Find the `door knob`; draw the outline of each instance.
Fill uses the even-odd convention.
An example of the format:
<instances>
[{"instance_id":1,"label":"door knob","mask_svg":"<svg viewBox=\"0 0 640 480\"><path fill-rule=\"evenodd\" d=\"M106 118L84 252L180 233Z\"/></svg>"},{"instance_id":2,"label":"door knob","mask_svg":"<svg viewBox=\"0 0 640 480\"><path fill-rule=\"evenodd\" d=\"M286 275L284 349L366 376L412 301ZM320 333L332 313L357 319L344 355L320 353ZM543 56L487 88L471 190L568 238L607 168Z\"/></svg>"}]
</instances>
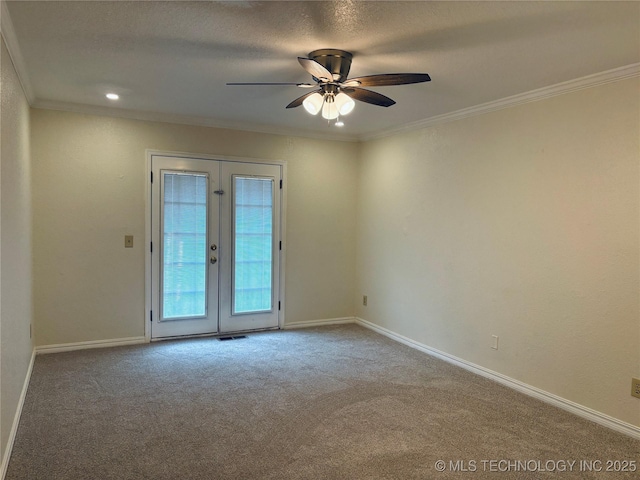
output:
<instances>
[{"instance_id":1,"label":"door knob","mask_svg":"<svg viewBox=\"0 0 640 480\"><path fill-rule=\"evenodd\" d=\"M215 244L211 244L210 248L211 250L212 251L218 250L217 249L217 245Z\"/></svg>"},{"instance_id":2,"label":"door knob","mask_svg":"<svg viewBox=\"0 0 640 480\"><path fill-rule=\"evenodd\" d=\"M215 256L211 256L210 258L210 262L211 264L215 264L217 262L217 258Z\"/></svg>"}]
</instances>

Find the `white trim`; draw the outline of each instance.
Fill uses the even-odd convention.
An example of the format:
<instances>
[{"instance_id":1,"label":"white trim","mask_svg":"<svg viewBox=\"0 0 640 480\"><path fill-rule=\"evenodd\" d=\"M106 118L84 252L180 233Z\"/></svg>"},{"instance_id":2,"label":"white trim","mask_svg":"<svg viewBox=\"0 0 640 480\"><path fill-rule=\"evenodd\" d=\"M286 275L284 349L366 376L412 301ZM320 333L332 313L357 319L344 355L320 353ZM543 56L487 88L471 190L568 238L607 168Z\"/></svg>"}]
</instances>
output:
<instances>
[{"instance_id":1,"label":"white trim","mask_svg":"<svg viewBox=\"0 0 640 480\"><path fill-rule=\"evenodd\" d=\"M3 0L0 3L0 33L5 42L6 47L13 64L19 81L29 104L32 105L35 100L35 95L28 76L24 59L21 52L6 2Z\"/></svg>"},{"instance_id":2,"label":"white trim","mask_svg":"<svg viewBox=\"0 0 640 480\"><path fill-rule=\"evenodd\" d=\"M279 258L280 262L279 271L279 297L280 305L278 326L281 330L284 326L286 321L285 314L285 285L286 263L286 257L287 245L286 238L287 198L288 185L287 170L287 163L286 161L281 164L281 174L283 186L280 192L281 196L280 201L280 240L282 243L282 247Z\"/></svg>"},{"instance_id":3,"label":"white trim","mask_svg":"<svg viewBox=\"0 0 640 480\"><path fill-rule=\"evenodd\" d=\"M502 374L428 346L356 316L355 322L360 325L383 335L396 341L474 373L490 379L508 387L598 424L640 440L640 427L622 421L607 415L522 382Z\"/></svg>"},{"instance_id":4,"label":"white trim","mask_svg":"<svg viewBox=\"0 0 640 480\"><path fill-rule=\"evenodd\" d=\"M356 323L357 319L354 317L341 317L339 318L322 319L314 320L300 321L288 323L283 326L283 329L287 330L313 327L335 325Z\"/></svg>"},{"instance_id":5,"label":"white trim","mask_svg":"<svg viewBox=\"0 0 640 480\"><path fill-rule=\"evenodd\" d=\"M89 349L112 347L130 345L134 345L148 343L147 339L143 336L133 337L115 339L88 341L71 343L37 346L35 349L36 354L46 354Z\"/></svg>"},{"instance_id":6,"label":"white trim","mask_svg":"<svg viewBox=\"0 0 640 480\"><path fill-rule=\"evenodd\" d=\"M537 101L564 94L640 76L640 63L636 63L545 87L459 110L431 117L374 133L362 135L359 140L364 141L371 140L451 122L523 104Z\"/></svg>"},{"instance_id":7,"label":"white trim","mask_svg":"<svg viewBox=\"0 0 640 480\"><path fill-rule=\"evenodd\" d=\"M23 385L14 417L13 423L11 428L0 468L0 479L4 480L7 470L15 440L27 392L35 360L36 353L34 348Z\"/></svg>"},{"instance_id":8,"label":"white trim","mask_svg":"<svg viewBox=\"0 0 640 480\"><path fill-rule=\"evenodd\" d=\"M150 250L152 239L152 232L151 228L152 224L151 196L152 192L151 178L152 166L152 151L148 150L145 152L146 158L146 167L144 180L145 184L144 190L145 194L144 209L145 207L145 241L144 245L145 253L145 296L144 337L147 342L151 342L151 322L152 300L152 254Z\"/></svg>"},{"instance_id":9,"label":"white trim","mask_svg":"<svg viewBox=\"0 0 640 480\"><path fill-rule=\"evenodd\" d=\"M81 114L112 117L146 121L226 129L291 137L313 138L323 140L351 142L358 142L359 138L355 136L330 134L321 129L312 132L285 126L280 127L260 124L254 124L230 121L223 121L206 117L127 109L104 106L82 104L52 100L44 100L36 99L31 107L40 109L72 112Z\"/></svg>"},{"instance_id":10,"label":"white trim","mask_svg":"<svg viewBox=\"0 0 640 480\"><path fill-rule=\"evenodd\" d=\"M147 172L150 176L151 168L151 156L158 156L182 158L201 160L212 160L234 162L267 164L283 166L287 164L287 160L272 159L268 159L223 155L207 154L187 152L170 151L147 149L146 153L149 163Z\"/></svg>"}]
</instances>

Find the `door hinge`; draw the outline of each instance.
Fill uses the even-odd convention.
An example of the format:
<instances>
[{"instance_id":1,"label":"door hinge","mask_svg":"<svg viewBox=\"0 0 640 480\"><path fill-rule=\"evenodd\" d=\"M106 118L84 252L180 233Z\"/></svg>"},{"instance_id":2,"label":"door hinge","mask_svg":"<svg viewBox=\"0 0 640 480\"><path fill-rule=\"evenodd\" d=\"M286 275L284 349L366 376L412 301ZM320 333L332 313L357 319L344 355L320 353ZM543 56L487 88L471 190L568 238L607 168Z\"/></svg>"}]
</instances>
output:
<instances>
[{"instance_id":1,"label":"door hinge","mask_svg":"<svg viewBox=\"0 0 640 480\"><path fill-rule=\"evenodd\" d=\"M150 242L150 251L152 254L153 250L153 244L154 243Z\"/></svg>"},{"instance_id":2,"label":"door hinge","mask_svg":"<svg viewBox=\"0 0 640 480\"><path fill-rule=\"evenodd\" d=\"M280 189L284 188L283 187L283 181L284 180L280 179L279 184Z\"/></svg>"},{"instance_id":3,"label":"door hinge","mask_svg":"<svg viewBox=\"0 0 640 480\"><path fill-rule=\"evenodd\" d=\"M153 172L151 172L151 183L153 183Z\"/></svg>"},{"instance_id":4,"label":"door hinge","mask_svg":"<svg viewBox=\"0 0 640 480\"><path fill-rule=\"evenodd\" d=\"M282 250L282 241L279 241L279 250Z\"/></svg>"},{"instance_id":5,"label":"door hinge","mask_svg":"<svg viewBox=\"0 0 640 480\"><path fill-rule=\"evenodd\" d=\"M153 313L154 312L150 311L150 321L153 322Z\"/></svg>"},{"instance_id":6,"label":"door hinge","mask_svg":"<svg viewBox=\"0 0 640 480\"><path fill-rule=\"evenodd\" d=\"M278 309L280 312L281 308L281 303L279 300L278 305Z\"/></svg>"}]
</instances>

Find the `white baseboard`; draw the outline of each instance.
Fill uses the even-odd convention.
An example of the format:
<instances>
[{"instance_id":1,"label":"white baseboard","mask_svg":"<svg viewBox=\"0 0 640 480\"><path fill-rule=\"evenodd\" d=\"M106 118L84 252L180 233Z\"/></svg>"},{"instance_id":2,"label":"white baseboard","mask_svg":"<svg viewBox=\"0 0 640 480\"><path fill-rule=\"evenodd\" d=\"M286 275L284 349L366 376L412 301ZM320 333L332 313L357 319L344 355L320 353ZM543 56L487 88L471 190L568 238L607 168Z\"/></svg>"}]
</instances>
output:
<instances>
[{"instance_id":1,"label":"white baseboard","mask_svg":"<svg viewBox=\"0 0 640 480\"><path fill-rule=\"evenodd\" d=\"M302 321L287 323L281 328L285 330L292 329L307 328L312 327L345 324L356 323L356 317L341 317L339 318L325 319Z\"/></svg>"},{"instance_id":2,"label":"white baseboard","mask_svg":"<svg viewBox=\"0 0 640 480\"><path fill-rule=\"evenodd\" d=\"M36 354L35 349L34 348L25 378L17 406L12 425L0 467L0 480L4 480L7 470L17 432L21 415L23 408L32 372Z\"/></svg>"},{"instance_id":3,"label":"white baseboard","mask_svg":"<svg viewBox=\"0 0 640 480\"><path fill-rule=\"evenodd\" d=\"M139 344L148 343L147 339L143 336L138 337L133 337L117 339L90 341L72 343L37 346L35 350L36 354L45 354L97 348L101 348Z\"/></svg>"},{"instance_id":4,"label":"white baseboard","mask_svg":"<svg viewBox=\"0 0 640 480\"><path fill-rule=\"evenodd\" d=\"M368 321L357 317L354 321L360 325L401 343L474 373L490 379L508 387L579 416L598 424L640 440L640 427L622 421L607 415L522 382L502 374L428 346Z\"/></svg>"}]
</instances>

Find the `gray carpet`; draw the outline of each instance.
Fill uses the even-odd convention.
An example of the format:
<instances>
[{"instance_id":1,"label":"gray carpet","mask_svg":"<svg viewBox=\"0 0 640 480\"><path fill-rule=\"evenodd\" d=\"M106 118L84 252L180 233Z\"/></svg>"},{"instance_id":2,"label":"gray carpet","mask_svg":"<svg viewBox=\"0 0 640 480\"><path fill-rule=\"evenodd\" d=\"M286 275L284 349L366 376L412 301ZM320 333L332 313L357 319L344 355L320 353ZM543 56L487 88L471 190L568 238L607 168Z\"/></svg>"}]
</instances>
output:
<instances>
[{"instance_id":1,"label":"gray carpet","mask_svg":"<svg viewBox=\"0 0 640 480\"><path fill-rule=\"evenodd\" d=\"M353 479L548 478L638 478L638 473L586 472L579 462L588 461L596 469L607 460L640 461L640 443L354 325L299 330L257 333L232 342L206 338L38 356L35 365L6 479L156 479ZM445 472L436 470L436 460L445 460ZM561 461L577 461L572 467Z\"/></svg>"}]
</instances>

